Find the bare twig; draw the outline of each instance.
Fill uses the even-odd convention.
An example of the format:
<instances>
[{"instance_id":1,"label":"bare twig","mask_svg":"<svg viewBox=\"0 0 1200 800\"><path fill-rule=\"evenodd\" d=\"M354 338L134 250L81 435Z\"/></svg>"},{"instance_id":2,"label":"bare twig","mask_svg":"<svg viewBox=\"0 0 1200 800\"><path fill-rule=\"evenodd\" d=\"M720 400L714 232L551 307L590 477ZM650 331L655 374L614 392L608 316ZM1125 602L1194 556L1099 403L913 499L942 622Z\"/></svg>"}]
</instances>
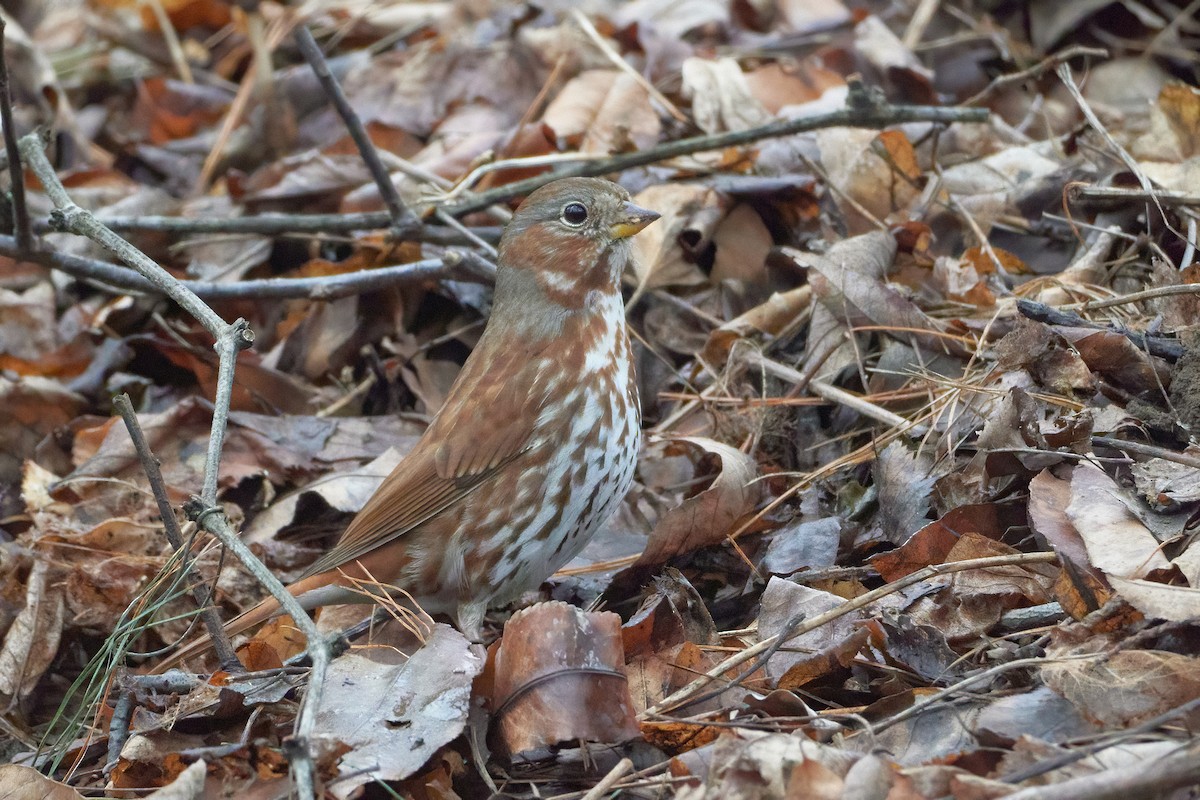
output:
<instances>
[{"instance_id":1,"label":"bare twig","mask_svg":"<svg viewBox=\"0 0 1200 800\"><path fill-rule=\"evenodd\" d=\"M632 77L647 93L650 97L678 122L685 125L690 125L692 121L642 75L636 70L602 37L593 24L582 11L577 8L571 10L571 16L582 31L595 46L619 69Z\"/></svg>"},{"instance_id":2,"label":"bare twig","mask_svg":"<svg viewBox=\"0 0 1200 800\"><path fill-rule=\"evenodd\" d=\"M309 690L297 718L295 739L301 746L287 748L293 776L302 800L314 799L313 779L314 763L306 742L315 726L315 714L330 656L328 643L297 601L240 539L228 524L222 508L217 503L217 474L232 392L233 376L237 352L250 346L254 338L244 318L229 324L159 265L96 220L94 216L74 203L46 158L39 137L32 135L23 138L19 144L21 154L39 179L57 209L52 216L63 229L84 236L108 249L132 267L195 318L213 335L219 360L216 394L201 497L190 500L185 509L196 523L220 540L270 592L308 638L307 648L313 664Z\"/></svg>"},{"instance_id":3,"label":"bare twig","mask_svg":"<svg viewBox=\"0 0 1200 800\"><path fill-rule=\"evenodd\" d=\"M149 231L190 234L216 233L221 234L258 234L267 235L339 233L385 229L390 226L390 215L385 211L338 214L268 214L238 217L192 217L143 215L135 216L98 216L98 220L114 231ZM405 234L405 240L442 245L467 244L470 240L457 231L438 226L426 225ZM472 234L490 242L498 241L501 231L499 226L471 228ZM52 230L49 220L35 220L34 230Z\"/></svg>"},{"instance_id":4,"label":"bare twig","mask_svg":"<svg viewBox=\"0 0 1200 800\"><path fill-rule=\"evenodd\" d=\"M1058 307L1062 310L1067 309L1080 311L1125 305L1162 297L1193 294L1200 294L1200 284L1181 284L1179 285L1163 286L1100 300L1090 300Z\"/></svg>"},{"instance_id":5,"label":"bare twig","mask_svg":"<svg viewBox=\"0 0 1200 800\"><path fill-rule=\"evenodd\" d=\"M32 249L32 236L24 189L24 177L12 112L11 92L5 45L5 20L0 16L0 122L3 126L3 133L11 186L14 233L19 253L26 253Z\"/></svg>"},{"instance_id":6,"label":"bare twig","mask_svg":"<svg viewBox=\"0 0 1200 800\"><path fill-rule=\"evenodd\" d=\"M1200 748L1194 743L1176 753L1150 762L1139 761L1046 785L1027 788L1005 796L1006 800L1073 800L1084 797L1094 800L1132 800L1136 798L1166 797L1171 795L1173 790L1200 784Z\"/></svg>"},{"instance_id":7,"label":"bare twig","mask_svg":"<svg viewBox=\"0 0 1200 800\"><path fill-rule=\"evenodd\" d=\"M965 106L972 106L981 102L1000 88L1032 78L1039 77L1046 72L1073 58L1084 57L1106 58L1110 55L1105 49L1075 45L1048 56L1029 68L997 77L979 92L961 104Z\"/></svg>"},{"instance_id":8,"label":"bare twig","mask_svg":"<svg viewBox=\"0 0 1200 800\"><path fill-rule=\"evenodd\" d=\"M313 789L314 766L308 740L315 728L316 713L319 705L331 656L329 641L320 633L313 621L281 582L255 555L230 526L222 508L218 505L206 503L202 498L194 497L183 506L190 518L215 537L240 560L259 582L280 604L284 613L288 614L307 639L306 647L312 666L304 699L296 718L292 741L285 747L299 795L304 800L313 800L315 793Z\"/></svg>"},{"instance_id":9,"label":"bare twig","mask_svg":"<svg viewBox=\"0 0 1200 800\"><path fill-rule=\"evenodd\" d=\"M1196 469L1200 469L1200 458L1153 445L1106 436L1092 436L1091 441L1092 447L1104 447L1127 452L1150 458L1156 458L1176 463Z\"/></svg>"},{"instance_id":10,"label":"bare twig","mask_svg":"<svg viewBox=\"0 0 1200 800\"><path fill-rule=\"evenodd\" d=\"M1123 335L1139 348L1151 354L1175 361L1181 357L1184 351L1183 343L1176 339L1139 333L1088 320L1072 312L1020 297L1016 302L1018 311L1027 318L1050 325L1054 325L1112 331Z\"/></svg>"},{"instance_id":11,"label":"bare twig","mask_svg":"<svg viewBox=\"0 0 1200 800\"><path fill-rule=\"evenodd\" d=\"M125 424L136 452L147 477L163 523L165 535L172 546L180 555L182 568L185 572L190 568L191 560L167 493L159 462L150 449L128 395L123 393L113 398L113 403ZM206 593L198 584L191 591L202 621L208 631L218 658L223 669L230 672L241 672L242 667L233 650L216 609L211 604L211 592Z\"/></svg>"},{"instance_id":12,"label":"bare twig","mask_svg":"<svg viewBox=\"0 0 1200 800\"><path fill-rule=\"evenodd\" d=\"M1043 656L1019 659L998 664L968 677L954 684L925 697L908 708L871 726L863 732L869 735L876 735L893 726L920 714L935 704L941 703L977 684L987 682L998 675L1015 669L1034 668L1058 661L1092 661L1104 658L1103 653L1090 653L1054 659L1049 659Z\"/></svg>"},{"instance_id":13,"label":"bare twig","mask_svg":"<svg viewBox=\"0 0 1200 800\"><path fill-rule=\"evenodd\" d=\"M196 183L197 192L202 190L210 184L219 165L233 131L241 121L258 85L258 60L252 60L217 132L214 143L205 159ZM296 15L280 15L269 28L265 40L259 44L268 50L272 50L277 47L297 19Z\"/></svg>"},{"instance_id":14,"label":"bare twig","mask_svg":"<svg viewBox=\"0 0 1200 800\"><path fill-rule=\"evenodd\" d=\"M903 45L910 50L917 47L941 4L941 0L920 0L909 21L902 38Z\"/></svg>"},{"instance_id":15,"label":"bare twig","mask_svg":"<svg viewBox=\"0 0 1200 800\"><path fill-rule=\"evenodd\" d=\"M999 780L1015 785L1071 764L1113 746L1114 742L1110 738L1075 748L1051 758L1043 760L1016 771L999 776ZM1168 722L1190 714L1200 708L1200 698L1196 698L1132 727L1121 730L1118 735L1121 739L1152 733Z\"/></svg>"},{"instance_id":16,"label":"bare twig","mask_svg":"<svg viewBox=\"0 0 1200 800\"><path fill-rule=\"evenodd\" d=\"M846 126L877 129L908 122L955 123L982 123L988 121L987 109L922 106L899 106L857 99L852 92L846 109L801 118L779 120L755 128L712 135L691 137L633 153L621 154L608 159L581 162L558 170L508 184L442 205L445 210L457 216L486 208L490 205L524 195L552 181L567 177L604 175L703 151L720 149L827 127Z\"/></svg>"},{"instance_id":17,"label":"bare twig","mask_svg":"<svg viewBox=\"0 0 1200 800\"><path fill-rule=\"evenodd\" d=\"M1127 188L1111 186L1096 186L1079 183L1068 184L1067 197L1069 201L1094 207L1110 207L1122 205L1129 202L1148 202L1156 199L1164 206L1200 206L1200 194L1181 191L1167 190L1149 192L1141 188Z\"/></svg>"},{"instance_id":18,"label":"bare twig","mask_svg":"<svg viewBox=\"0 0 1200 800\"><path fill-rule=\"evenodd\" d=\"M181 285L203 300L212 301L239 299L294 299L331 300L400 285L449 278L467 281L489 282L495 267L471 251L449 250L439 258L342 274L305 278L277 278L246 280L234 283L217 283L201 281L179 281ZM26 260L59 270L80 280L97 283L106 289L124 292L160 295L164 293L159 286L134 271L115 264L62 253L35 251ZM0 235L0 255L21 257L14 238Z\"/></svg>"},{"instance_id":19,"label":"bare twig","mask_svg":"<svg viewBox=\"0 0 1200 800\"><path fill-rule=\"evenodd\" d=\"M176 29L160 0L142 0L143 6L149 6L161 32L169 53L181 80L186 83L191 84L195 82L189 65Z\"/></svg>"},{"instance_id":20,"label":"bare twig","mask_svg":"<svg viewBox=\"0 0 1200 800\"><path fill-rule=\"evenodd\" d=\"M38 178L55 207L51 221L57 229L83 236L103 246L155 285L161 293L169 297L195 318L217 339L228 326L224 321L164 269L96 220L94 216L74 203L57 177L43 151L40 138L32 134L22 138L18 146L25 162Z\"/></svg>"},{"instance_id":21,"label":"bare twig","mask_svg":"<svg viewBox=\"0 0 1200 800\"><path fill-rule=\"evenodd\" d=\"M1083 95L1079 87L1075 82L1069 64L1063 63L1056 68L1056 73L1095 132L1102 137L1112 151L1136 177L1141 187L1147 194L1168 229L1181 239L1187 238L1172 226L1158 197L1158 190L1137 161L1112 135L1102 123Z\"/></svg>"},{"instance_id":22,"label":"bare twig","mask_svg":"<svg viewBox=\"0 0 1200 800\"><path fill-rule=\"evenodd\" d=\"M902 589L938 576L969 570L1038 563L1051 563L1058 560L1054 553L1021 553L1013 555L997 556L931 565L846 602L831 610L806 620L791 632L791 638L804 634ZM726 659L703 675L646 710L640 716L644 719L656 714L662 714L682 704L713 681L718 680L728 671L747 662L774 646L778 637L772 635Z\"/></svg>"},{"instance_id":23,"label":"bare twig","mask_svg":"<svg viewBox=\"0 0 1200 800\"><path fill-rule=\"evenodd\" d=\"M814 394L830 402L847 407L863 416L894 428L913 436L922 436L930 430L927 425L910 420L852 393L815 378L811 378L798 371L755 352L748 356L749 361L774 376L794 384L803 384Z\"/></svg>"},{"instance_id":24,"label":"bare twig","mask_svg":"<svg viewBox=\"0 0 1200 800\"><path fill-rule=\"evenodd\" d=\"M579 800L600 800L619 781L628 773L633 770L633 762L628 758L623 758L594 786Z\"/></svg>"},{"instance_id":25,"label":"bare twig","mask_svg":"<svg viewBox=\"0 0 1200 800\"><path fill-rule=\"evenodd\" d=\"M420 226L420 221L404 204L365 129L361 121L350 105L340 85L332 74L324 56L308 28L303 24L298 24L293 32L293 36L302 54L313 70L327 96L346 126L377 186L389 214L392 225L398 236L403 236L407 231Z\"/></svg>"}]
</instances>

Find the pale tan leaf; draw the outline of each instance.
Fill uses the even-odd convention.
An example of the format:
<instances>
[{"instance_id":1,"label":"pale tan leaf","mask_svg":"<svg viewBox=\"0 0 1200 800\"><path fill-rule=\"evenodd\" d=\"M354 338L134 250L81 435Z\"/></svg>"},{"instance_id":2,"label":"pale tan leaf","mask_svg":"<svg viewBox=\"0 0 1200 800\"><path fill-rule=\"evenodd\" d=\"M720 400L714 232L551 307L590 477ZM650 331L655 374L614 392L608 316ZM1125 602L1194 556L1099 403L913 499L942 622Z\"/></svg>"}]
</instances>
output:
<instances>
[{"instance_id":1,"label":"pale tan leaf","mask_svg":"<svg viewBox=\"0 0 1200 800\"><path fill-rule=\"evenodd\" d=\"M1174 622L1185 622L1200 618L1200 589L1168 585L1140 579L1128 579L1109 575L1109 581L1113 588L1134 607L1150 618L1163 619Z\"/></svg>"},{"instance_id":2,"label":"pale tan leaf","mask_svg":"<svg viewBox=\"0 0 1200 800\"><path fill-rule=\"evenodd\" d=\"M0 765L0 800L83 800L83 796L70 786L50 779L31 767L13 764Z\"/></svg>"},{"instance_id":3,"label":"pale tan leaf","mask_svg":"<svg viewBox=\"0 0 1200 800\"><path fill-rule=\"evenodd\" d=\"M691 100L693 117L698 127L708 134L729 131L743 130L765 124L769 119L769 114L753 95L737 60L732 58L712 60L694 57L686 60L681 67L683 96Z\"/></svg>"},{"instance_id":4,"label":"pale tan leaf","mask_svg":"<svg viewBox=\"0 0 1200 800\"><path fill-rule=\"evenodd\" d=\"M650 102L649 94L641 84L625 72L616 70L589 70L570 80L546 110L543 120L564 147L575 147L585 153L605 154L649 147L657 142L661 129L661 123Z\"/></svg>"},{"instance_id":5,"label":"pale tan leaf","mask_svg":"<svg viewBox=\"0 0 1200 800\"><path fill-rule=\"evenodd\" d=\"M438 748L456 738L466 725L473 679L483 666L480 658L471 652L469 642L458 632L440 623L420 649L404 665L385 664L353 651L335 659L325 677L326 687L317 716L317 727L326 738L338 741L350 748L338 763L339 780L329 785L331 793L340 800L353 796L361 785L378 780L400 780L417 772Z\"/></svg>"},{"instance_id":6,"label":"pale tan leaf","mask_svg":"<svg viewBox=\"0 0 1200 800\"><path fill-rule=\"evenodd\" d=\"M62 587L51 581L51 565L44 559L36 559L30 573L25 594L25 604L8 630L0 654L0 697L11 699L26 698L36 687L38 682L55 657L62 634L65 606Z\"/></svg>"},{"instance_id":7,"label":"pale tan leaf","mask_svg":"<svg viewBox=\"0 0 1200 800\"><path fill-rule=\"evenodd\" d=\"M1160 545L1151 532L1130 510L1118 485L1099 468L1084 462L1075 468L1071 481L1072 498L1065 514L1082 537L1091 563L1111 577L1140 578L1155 570L1169 568L1170 564L1160 549Z\"/></svg>"},{"instance_id":8,"label":"pale tan leaf","mask_svg":"<svg viewBox=\"0 0 1200 800\"><path fill-rule=\"evenodd\" d=\"M662 215L657 222L632 239L632 266L636 273L638 293L666 286L704 285L708 280L695 264L689 261L680 244L680 238L685 236L697 241L708 240L722 214L716 193L709 187L699 183L655 184L637 194L633 201L643 207L653 209Z\"/></svg>"}]
</instances>

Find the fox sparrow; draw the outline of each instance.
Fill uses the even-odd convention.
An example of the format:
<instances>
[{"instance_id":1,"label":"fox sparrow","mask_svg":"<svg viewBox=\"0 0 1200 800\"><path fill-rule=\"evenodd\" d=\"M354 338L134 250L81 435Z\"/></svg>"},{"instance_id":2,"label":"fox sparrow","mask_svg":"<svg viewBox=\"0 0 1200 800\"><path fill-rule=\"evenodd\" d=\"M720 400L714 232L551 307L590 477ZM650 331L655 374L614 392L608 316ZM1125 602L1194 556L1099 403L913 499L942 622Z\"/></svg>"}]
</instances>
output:
<instances>
[{"instance_id":1,"label":"fox sparrow","mask_svg":"<svg viewBox=\"0 0 1200 800\"><path fill-rule=\"evenodd\" d=\"M351 579L382 582L406 590L427 612L449 614L468 637L478 641L485 612L534 588L579 552L625 495L632 481L640 439L638 398L619 282L631 255L628 239L660 216L631 203L625 189L603 179L577 178L557 181L537 190L519 207L501 239L492 313L486 328L451 389L445 403L415 447L383 482L335 545L288 589L306 609L364 600ZM278 602L269 598L226 624L230 635L278 615ZM156 669L161 670L209 648L205 638L183 648Z\"/></svg>"}]
</instances>

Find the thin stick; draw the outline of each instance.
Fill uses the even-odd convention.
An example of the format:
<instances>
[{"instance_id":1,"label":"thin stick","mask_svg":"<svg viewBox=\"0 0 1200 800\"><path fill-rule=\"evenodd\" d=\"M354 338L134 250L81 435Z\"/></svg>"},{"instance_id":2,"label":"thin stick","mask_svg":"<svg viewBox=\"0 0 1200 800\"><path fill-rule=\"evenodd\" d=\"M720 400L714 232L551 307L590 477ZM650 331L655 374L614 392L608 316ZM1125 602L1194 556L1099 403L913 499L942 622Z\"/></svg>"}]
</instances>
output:
<instances>
[{"instance_id":1,"label":"thin stick","mask_svg":"<svg viewBox=\"0 0 1200 800\"><path fill-rule=\"evenodd\" d=\"M985 123L989 117L987 109L922 106L897 106L873 101L861 84L852 84L847 107L840 110L801 118L780 120L750 129L684 139L632 153L621 154L608 159L583 162L551 172L518 181L443 205L448 212L460 216L523 195L560 178L610 174L680 156L741 145L827 127L847 126L877 129L908 122L955 123Z\"/></svg>"},{"instance_id":2,"label":"thin stick","mask_svg":"<svg viewBox=\"0 0 1200 800\"><path fill-rule=\"evenodd\" d=\"M149 231L192 234L227 233L274 235L293 234L343 233L384 229L389 227L391 219L387 211L338 214L267 214L239 217L191 217L147 215L143 216L97 216L99 220L114 231ZM423 226L410 232L405 236L405 240L444 245L464 244L469 242L461 233L439 226ZM499 226L471 228L473 234L490 242L498 241L501 231ZM34 220L34 230L52 230L50 222L45 219Z\"/></svg>"},{"instance_id":3,"label":"thin stick","mask_svg":"<svg viewBox=\"0 0 1200 800\"><path fill-rule=\"evenodd\" d=\"M774 376L795 384L804 383L811 392L826 401L844 406L868 418L915 436L923 436L928 430L928 426L915 422L879 406L862 397L815 378L810 379L799 371L768 358L758 353L751 353L747 359Z\"/></svg>"},{"instance_id":4,"label":"thin stick","mask_svg":"<svg viewBox=\"0 0 1200 800\"><path fill-rule=\"evenodd\" d=\"M1018 784L1076 762L1110 747L1118 746L1119 742L1108 742L1100 741L1076 748L1051 758L1043 760L1011 773L1000 775L999 780L1012 784ZM1119 731L1121 738L1150 734L1166 723L1180 717L1191 713L1200 707L1200 698L1196 698L1132 727Z\"/></svg>"},{"instance_id":5,"label":"thin stick","mask_svg":"<svg viewBox=\"0 0 1200 800\"><path fill-rule=\"evenodd\" d=\"M871 726L862 732L869 735L875 735L897 724L918 715L933 705L941 702L977 684L988 681L998 675L1011 670L1044 666L1048 663L1063 661L1092 661L1104 658L1104 653L1089 653L1054 659L1041 656L1022 659L1002 663L972 675L925 698L906 709Z\"/></svg>"},{"instance_id":6,"label":"thin stick","mask_svg":"<svg viewBox=\"0 0 1200 800\"><path fill-rule=\"evenodd\" d=\"M1120 333L1141 349L1151 354L1175 361L1182 357L1184 350L1183 343L1177 339L1150 335L1092 321L1084 318L1077 314L1024 298L1018 298L1016 302L1017 310L1027 318L1050 325L1086 328Z\"/></svg>"},{"instance_id":7,"label":"thin stick","mask_svg":"<svg viewBox=\"0 0 1200 800\"><path fill-rule=\"evenodd\" d=\"M134 247L97 221L94 216L74 203L57 177L42 149L42 141L35 135L31 134L22 138L19 143L20 152L29 168L35 173L55 207L51 222L59 229L83 236L103 246L155 285L161 293L173 300L202 324L214 338L219 338L227 324L169 273Z\"/></svg>"},{"instance_id":8,"label":"thin stick","mask_svg":"<svg viewBox=\"0 0 1200 800\"><path fill-rule=\"evenodd\" d=\"M194 79L185 55L177 32L162 4L161 0L142 0L143 4L149 6L157 23L180 78L184 83L193 84Z\"/></svg>"},{"instance_id":9,"label":"thin stick","mask_svg":"<svg viewBox=\"0 0 1200 800\"><path fill-rule=\"evenodd\" d=\"M182 570L190 570L191 560L167 493L159 462L150 449L128 395L123 393L113 397L113 404L124 421L134 447L148 480L164 525L164 532L173 548L180 553ZM199 610L200 618L207 629L222 668L229 672L239 672L243 670L226 635L217 611L211 604L211 593L207 593L197 584L191 592Z\"/></svg>"},{"instance_id":10,"label":"thin stick","mask_svg":"<svg viewBox=\"0 0 1200 800\"><path fill-rule=\"evenodd\" d=\"M1156 458L1176 463L1196 469L1200 469L1200 458L1153 445L1105 436L1091 436L1091 443L1093 447L1105 447L1151 458Z\"/></svg>"},{"instance_id":11,"label":"thin stick","mask_svg":"<svg viewBox=\"0 0 1200 800\"><path fill-rule=\"evenodd\" d=\"M1152 761L1140 761L1043 786L1034 786L1003 796L1008 800L1073 800L1086 797L1090 800L1134 800L1138 798L1166 797L1172 795L1173 790L1200 784L1200 748L1194 743L1180 752Z\"/></svg>"},{"instance_id":12,"label":"thin stick","mask_svg":"<svg viewBox=\"0 0 1200 800\"><path fill-rule=\"evenodd\" d=\"M1022 553L1013 555L997 556L931 565L839 605L835 608L806 620L791 632L791 639L802 635L904 588L938 576L970 570L1039 563L1052 563L1058 560L1054 553ZM643 712L639 717L645 719L656 714L662 714L681 704L710 683L721 678L728 671L752 659L775 645L778 636L771 636L731 656L695 680Z\"/></svg>"},{"instance_id":13,"label":"thin stick","mask_svg":"<svg viewBox=\"0 0 1200 800\"><path fill-rule=\"evenodd\" d=\"M195 522L220 540L268 590L308 639L307 649L313 664L308 691L297 717L295 735L301 746L287 749L297 790L302 800L314 800L313 778L315 767L307 741L315 726L315 715L330 658L329 644L297 601L230 527L222 509L216 502L217 475L221 450L226 429L237 352L253 344L254 336L244 318L228 324L169 273L132 245L101 224L88 212L73 202L42 151L41 141L35 134L20 139L20 153L39 179L57 209L52 216L65 230L84 236L108 249L148 279L202 324L216 339L215 347L219 360L217 384L202 495L189 501L184 509Z\"/></svg>"},{"instance_id":14,"label":"thin stick","mask_svg":"<svg viewBox=\"0 0 1200 800\"><path fill-rule=\"evenodd\" d=\"M313 70L327 96L344 123L374 180L389 214L393 228L401 235L409 230L420 226L420 221L404 204L365 129L361 121L350 105L345 93L330 70L324 55L306 25L298 24L293 32L293 37L305 59Z\"/></svg>"},{"instance_id":15,"label":"thin stick","mask_svg":"<svg viewBox=\"0 0 1200 800\"><path fill-rule=\"evenodd\" d=\"M1050 55L1031 67L1017 72L1002 75L994 79L978 93L961 104L965 106L972 106L982 101L999 88L1026 80L1030 78L1039 77L1044 73L1071 59L1078 57L1088 57L1105 58L1109 56L1109 52L1104 49L1075 45Z\"/></svg>"},{"instance_id":16,"label":"thin stick","mask_svg":"<svg viewBox=\"0 0 1200 800\"><path fill-rule=\"evenodd\" d=\"M1130 202L1149 202L1156 198L1163 206L1200 206L1200 195L1182 191L1166 190L1149 192L1140 188L1129 188L1106 186L1095 186L1077 183L1068 184L1067 195L1070 202L1092 206L1115 206Z\"/></svg>"},{"instance_id":17,"label":"thin stick","mask_svg":"<svg viewBox=\"0 0 1200 800\"><path fill-rule=\"evenodd\" d=\"M8 166L10 176L13 211L13 222L17 248L20 253L26 253L32 249L32 236L24 188L24 176L13 118L10 84L5 47L5 32L6 28L4 19L0 15L0 122L3 126L3 133Z\"/></svg>"},{"instance_id":18,"label":"thin stick","mask_svg":"<svg viewBox=\"0 0 1200 800\"><path fill-rule=\"evenodd\" d=\"M1164 209L1157 196L1157 189L1136 160L1107 130L1084 97L1081 90L1075 82L1069 64L1063 63L1056 68L1056 73L1095 132L1101 136L1116 155L1136 177L1141 187L1147 194L1163 220L1165 227L1181 239L1186 238L1170 224Z\"/></svg>"},{"instance_id":19,"label":"thin stick","mask_svg":"<svg viewBox=\"0 0 1200 800\"><path fill-rule=\"evenodd\" d=\"M454 229L467 238L474 244L486 253L487 257L494 261L498 259L498 250L490 243L474 235L472 231L461 223L456 218L440 210L436 212L436 217L445 223L447 227Z\"/></svg>"},{"instance_id":20,"label":"thin stick","mask_svg":"<svg viewBox=\"0 0 1200 800\"><path fill-rule=\"evenodd\" d=\"M290 594L282 583L253 553L232 528L220 506L205 503L202 498L193 497L183 506L189 517L218 540L243 563L252 574L280 604L283 612L289 615L307 638L306 649L312 664L306 691L295 721L293 740L284 749L291 765L293 779L302 800L315 800L313 777L315 771L309 739L315 729L316 713L319 707L331 656L330 643L321 633L295 597Z\"/></svg>"},{"instance_id":21,"label":"thin stick","mask_svg":"<svg viewBox=\"0 0 1200 800\"><path fill-rule=\"evenodd\" d=\"M1200 284L1183 284L1179 285L1158 287L1129 294L1100 300L1091 300L1057 307L1063 310L1086 310L1111 307L1130 304L1163 297L1179 295L1200 294Z\"/></svg>"},{"instance_id":22,"label":"thin stick","mask_svg":"<svg viewBox=\"0 0 1200 800\"><path fill-rule=\"evenodd\" d=\"M911 50L918 46L940 5L941 0L920 0L917 8L914 12L902 37L902 42L905 47Z\"/></svg>"},{"instance_id":23,"label":"thin stick","mask_svg":"<svg viewBox=\"0 0 1200 800\"><path fill-rule=\"evenodd\" d=\"M633 769L633 762L628 758L623 758L594 786L579 799L582 800L599 800L620 780Z\"/></svg>"},{"instance_id":24,"label":"thin stick","mask_svg":"<svg viewBox=\"0 0 1200 800\"><path fill-rule=\"evenodd\" d=\"M489 269L481 258L468 251L448 250L442 257L377 269L359 270L345 274L303 278L272 278L240 281L236 283L217 283L201 281L179 281L182 286L203 300L215 301L241 299L287 299L300 298L327 301L395 286L449 278L473 282L489 282L494 274L494 265ZM133 270L111 263L62 253L35 251L25 259L61 271L78 279L100 285L103 289L128 293L163 295L160 287ZM0 254L20 258L21 254L12 237L0 235Z\"/></svg>"}]
</instances>

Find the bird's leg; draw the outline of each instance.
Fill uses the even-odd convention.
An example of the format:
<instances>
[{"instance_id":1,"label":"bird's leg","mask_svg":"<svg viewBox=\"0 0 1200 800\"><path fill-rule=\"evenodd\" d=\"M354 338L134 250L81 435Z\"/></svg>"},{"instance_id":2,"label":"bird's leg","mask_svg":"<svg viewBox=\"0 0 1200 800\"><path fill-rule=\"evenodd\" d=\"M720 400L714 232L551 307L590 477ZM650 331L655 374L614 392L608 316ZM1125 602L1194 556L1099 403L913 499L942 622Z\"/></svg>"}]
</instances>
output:
<instances>
[{"instance_id":1,"label":"bird's leg","mask_svg":"<svg viewBox=\"0 0 1200 800\"><path fill-rule=\"evenodd\" d=\"M483 644L483 624L488 605L486 600L475 599L463 601L459 603L455 619L458 628L469 641L475 644Z\"/></svg>"}]
</instances>

